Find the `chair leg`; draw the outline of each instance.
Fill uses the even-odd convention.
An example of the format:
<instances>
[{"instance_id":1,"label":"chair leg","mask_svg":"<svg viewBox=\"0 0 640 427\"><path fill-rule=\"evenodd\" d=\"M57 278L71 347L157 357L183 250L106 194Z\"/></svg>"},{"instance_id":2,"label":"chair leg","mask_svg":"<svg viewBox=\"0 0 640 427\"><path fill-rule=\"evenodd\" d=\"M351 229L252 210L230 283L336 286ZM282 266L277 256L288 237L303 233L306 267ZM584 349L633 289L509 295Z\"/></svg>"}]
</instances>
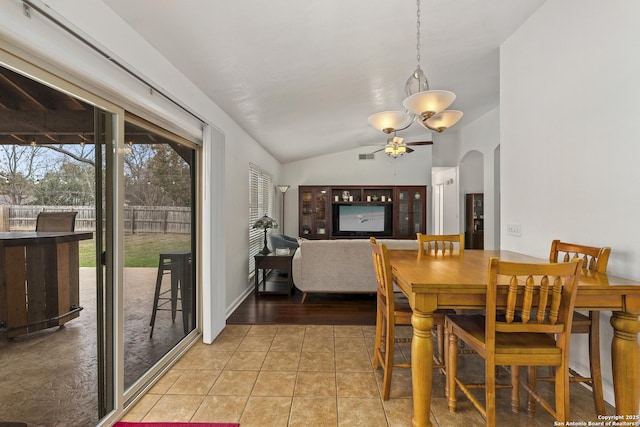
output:
<instances>
[{"instance_id":1,"label":"chair leg","mask_svg":"<svg viewBox=\"0 0 640 427\"><path fill-rule=\"evenodd\" d=\"M456 384L455 380L457 373L457 360L458 354L457 350L458 342L458 337L447 330L448 342L448 346L446 364L446 380L447 400L450 413L451 412L455 412L457 407L456 392Z\"/></svg>"},{"instance_id":2,"label":"chair leg","mask_svg":"<svg viewBox=\"0 0 640 427\"><path fill-rule=\"evenodd\" d=\"M589 351L591 378L594 401L597 414L602 415L606 415L606 411L604 401L602 383L602 376L600 360L600 346L599 335L600 313L599 311L591 311L589 314L591 321L589 337Z\"/></svg>"},{"instance_id":3,"label":"chair leg","mask_svg":"<svg viewBox=\"0 0 640 427\"><path fill-rule=\"evenodd\" d=\"M373 358L373 369L377 369L379 365L379 360L381 349L382 342L383 320L383 316L381 304L378 301L376 312L376 325L375 340Z\"/></svg>"},{"instance_id":4,"label":"chair leg","mask_svg":"<svg viewBox=\"0 0 640 427\"><path fill-rule=\"evenodd\" d=\"M389 400L391 382L394 360L394 343L395 337L394 330L395 326L389 319L385 319L385 329L386 335L385 340L384 369L382 398L384 401Z\"/></svg>"},{"instance_id":5,"label":"chair leg","mask_svg":"<svg viewBox=\"0 0 640 427\"><path fill-rule=\"evenodd\" d=\"M562 422L565 426L569 416L569 403L570 395L569 391L568 366L564 363L557 367L556 366L555 379L555 402L556 420Z\"/></svg>"},{"instance_id":6,"label":"chair leg","mask_svg":"<svg viewBox=\"0 0 640 427\"><path fill-rule=\"evenodd\" d=\"M528 366L527 371L528 376L527 381L530 390L536 390L536 381L537 371L536 373L537 367L535 366ZM536 409L536 401L534 397L530 391L528 398L528 405L527 409L529 417L533 419Z\"/></svg>"},{"instance_id":7,"label":"chair leg","mask_svg":"<svg viewBox=\"0 0 640 427\"><path fill-rule=\"evenodd\" d=\"M443 325L436 325L436 329L437 349L438 349L437 356L437 363L441 365L444 363L444 355L445 351L444 349L445 345L444 338L444 329Z\"/></svg>"},{"instance_id":8,"label":"chair leg","mask_svg":"<svg viewBox=\"0 0 640 427\"><path fill-rule=\"evenodd\" d=\"M487 355L487 360L485 360L485 401L486 423L487 427L496 427L496 421L496 366L491 356L492 355Z\"/></svg>"},{"instance_id":9,"label":"chair leg","mask_svg":"<svg viewBox=\"0 0 640 427\"><path fill-rule=\"evenodd\" d=\"M511 373L512 393L511 402L512 412L519 413L520 400L519 393L519 366L511 366Z\"/></svg>"},{"instance_id":10,"label":"chair leg","mask_svg":"<svg viewBox=\"0 0 640 427\"><path fill-rule=\"evenodd\" d=\"M157 276L155 292L154 293L154 300L151 319L150 324L151 328L150 333L150 338L152 337L155 323L156 316L159 300L160 293L163 274L162 265L163 261L164 260L160 259Z\"/></svg>"}]
</instances>

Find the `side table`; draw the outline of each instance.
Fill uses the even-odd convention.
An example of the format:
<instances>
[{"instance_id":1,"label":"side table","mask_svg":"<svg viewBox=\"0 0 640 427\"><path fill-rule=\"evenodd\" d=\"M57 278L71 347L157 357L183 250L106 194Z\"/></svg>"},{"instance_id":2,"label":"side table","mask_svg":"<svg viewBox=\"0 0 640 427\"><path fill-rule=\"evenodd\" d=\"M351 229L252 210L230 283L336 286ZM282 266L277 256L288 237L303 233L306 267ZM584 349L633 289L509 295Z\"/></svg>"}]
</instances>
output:
<instances>
[{"instance_id":1,"label":"side table","mask_svg":"<svg viewBox=\"0 0 640 427\"><path fill-rule=\"evenodd\" d=\"M292 259L295 253L295 249L289 251L289 255L277 255L273 252L268 254L259 254L255 255L255 289L256 295L265 294L277 294L288 295L290 298L293 285L292 274ZM267 281L267 275L266 270L275 269L282 270L287 272L287 278L276 277L276 280ZM260 283L259 276L259 270L262 270L262 283Z\"/></svg>"}]
</instances>

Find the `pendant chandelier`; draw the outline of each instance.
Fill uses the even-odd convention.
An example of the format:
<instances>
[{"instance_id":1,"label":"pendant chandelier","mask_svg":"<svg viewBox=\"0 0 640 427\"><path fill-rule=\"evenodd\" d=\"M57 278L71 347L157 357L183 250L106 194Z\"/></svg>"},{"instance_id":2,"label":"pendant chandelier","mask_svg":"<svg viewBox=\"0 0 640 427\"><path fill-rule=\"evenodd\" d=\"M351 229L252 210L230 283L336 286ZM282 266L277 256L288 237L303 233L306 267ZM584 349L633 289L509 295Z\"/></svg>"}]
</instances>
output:
<instances>
[{"instance_id":1,"label":"pendant chandelier","mask_svg":"<svg viewBox=\"0 0 640 427\"><path fill-rule=\"evenodd\" d=\"M416 37L417 41L416 47L417 53L417 67L408 79L405 85L405 89L407 96L403 102L406 111L384 111L372 115L367 119L371 125L386 134L394 133L408 128L413 122L415 117L417 122L428 130L440 133L454 125L459 121L463 113L457 110L446 110L456 98L455 93L444 90L430 90L427 78L420 66L420 29L421 23L420 0L417 0L417 33ZM402 142L398 144L390 140L385 148L385 152L394 154L396 148L404 146Z\"/></svg>"}]
</instances>

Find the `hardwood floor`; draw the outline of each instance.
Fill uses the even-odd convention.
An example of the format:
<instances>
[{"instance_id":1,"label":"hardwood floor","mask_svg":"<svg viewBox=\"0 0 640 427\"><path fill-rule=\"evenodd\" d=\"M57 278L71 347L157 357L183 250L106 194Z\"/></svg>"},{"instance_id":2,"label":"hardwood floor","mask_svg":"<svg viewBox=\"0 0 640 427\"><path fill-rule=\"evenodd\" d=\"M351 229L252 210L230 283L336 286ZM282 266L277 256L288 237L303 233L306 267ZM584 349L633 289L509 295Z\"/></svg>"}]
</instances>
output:
<instances>
[{"instance_id":1,"label":"hardwood floor","mask_svg":"<svg viewBox=\"0 0 640 427\"><path fill-rule=\"evenodd\" d=\"M375 325L376 294L309 294L303 304L301 304L302 293L295 288L290 299L287 295L251 295L241 304L227 320L227 324L276 324L321 325Z\"/></svg>"}]
</instances>

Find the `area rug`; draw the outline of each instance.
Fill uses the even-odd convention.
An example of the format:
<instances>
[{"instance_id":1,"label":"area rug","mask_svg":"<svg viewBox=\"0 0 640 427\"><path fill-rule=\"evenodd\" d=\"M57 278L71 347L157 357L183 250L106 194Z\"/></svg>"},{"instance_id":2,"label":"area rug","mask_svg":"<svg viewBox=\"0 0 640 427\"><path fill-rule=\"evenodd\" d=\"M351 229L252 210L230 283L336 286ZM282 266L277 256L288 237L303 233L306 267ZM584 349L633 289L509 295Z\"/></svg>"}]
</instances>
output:
<instances>
[{"instance_id":1,"label":"area rug","mask_svg":"<svg viewBox=\"0 0 640 427\"><path fill-rule=\"evenodd\" d=\"M238 427L241 425L237 423L226 423L192 422L194 423L186 422L126 422L120 421L115 423L113 427Z\"/></svg>"}]
</instances>

